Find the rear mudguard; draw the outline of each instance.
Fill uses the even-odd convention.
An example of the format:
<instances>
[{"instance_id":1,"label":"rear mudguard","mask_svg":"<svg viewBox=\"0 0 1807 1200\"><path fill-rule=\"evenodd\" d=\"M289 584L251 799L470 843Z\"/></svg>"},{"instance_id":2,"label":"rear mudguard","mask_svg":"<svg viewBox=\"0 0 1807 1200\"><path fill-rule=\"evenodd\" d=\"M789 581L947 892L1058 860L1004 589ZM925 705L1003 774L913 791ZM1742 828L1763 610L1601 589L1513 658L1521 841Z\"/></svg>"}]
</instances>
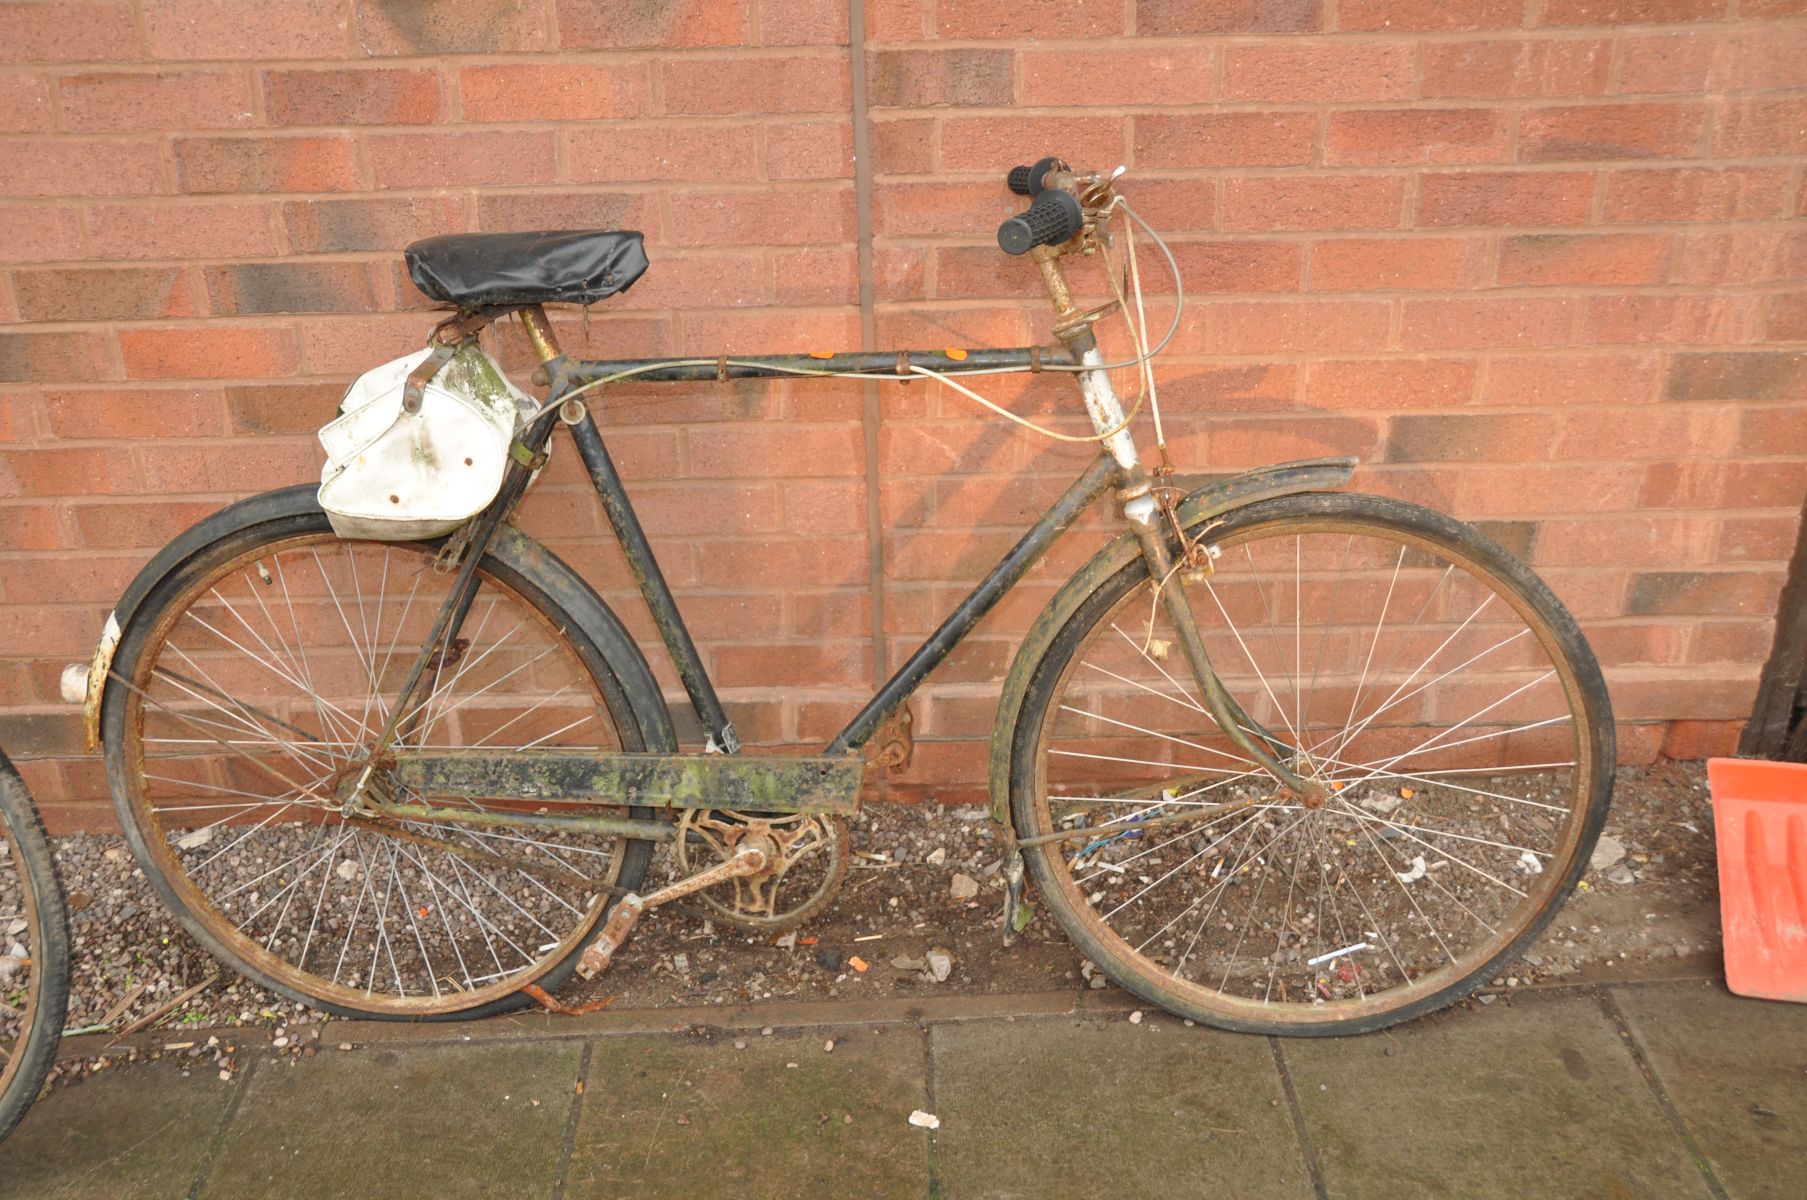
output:
<instances>
[{"instance_id":1,"label":"rear mudguard","mask_svg":"<svg viewBox=\"0 0 1807 1200\"><path fill-rule=\"evenodd\" d=\"M616 675L641 725L647 751L676 750L676 739L661 692L642 654L615 614L570 566L515 527L505 524L498 529L487 554L543 584L597 646ZM305 484L249 497L205 518L172 541L149 562L127 588L107 621L87 680L84 721L89 751L98 746L103 704L118 702L125 689L104 687L115 650L146 599L159 584L183 571L204 549L222 537L259 524L319 511L316 485Z\"/></svg>"},{"instance_id":2,"label":"rear mudguard","mask_svg":"<svg viewBox=\"0 0 1807 1200\"><path fill-rule=\"evenodd\" d=\"M1015 727L1032 674L1058 632L1096 586L1136 559L1141 552L1134 535L1125 533L1106 546L1061 588L1025 635L1001 691L989 753L989 788L993 818L1014 837L1009 798ZM1336 490L1349 481L1358 460L1338 456L1285 463L1214 481L1188 494L1177 508L1182 527L1258 502L1290 494ZM1022 870L1012 849L1013 868Z\"/></svg>"}]
</instances>

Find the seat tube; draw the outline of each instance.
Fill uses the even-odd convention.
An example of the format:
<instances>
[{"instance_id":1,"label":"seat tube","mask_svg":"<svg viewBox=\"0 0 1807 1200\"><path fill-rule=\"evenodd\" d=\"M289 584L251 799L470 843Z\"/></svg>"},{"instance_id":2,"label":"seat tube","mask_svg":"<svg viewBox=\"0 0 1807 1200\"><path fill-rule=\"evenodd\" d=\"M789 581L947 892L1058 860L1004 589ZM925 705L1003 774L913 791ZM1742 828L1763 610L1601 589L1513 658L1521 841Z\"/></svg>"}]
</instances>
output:
<instances>
[{"instance_id":1,"label":"seat tube","mask_svg":"<svg viewBox=\"0 0 1807 1200\"><path fill-rule=\"evenodd\" d=\"M521 323L538 361L542 366L562 356L556 335L549 322L542 306L535 305L518 311Z\"/></svg>"}]
</instances>

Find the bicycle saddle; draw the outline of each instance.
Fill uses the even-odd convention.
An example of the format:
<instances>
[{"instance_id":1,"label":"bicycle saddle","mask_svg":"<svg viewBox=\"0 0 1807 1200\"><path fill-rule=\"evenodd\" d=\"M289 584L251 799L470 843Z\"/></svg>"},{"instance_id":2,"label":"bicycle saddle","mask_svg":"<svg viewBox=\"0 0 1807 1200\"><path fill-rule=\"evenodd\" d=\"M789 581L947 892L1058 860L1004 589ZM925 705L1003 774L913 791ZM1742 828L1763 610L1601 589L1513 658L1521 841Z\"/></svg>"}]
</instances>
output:
<instances>
[{"instance_id":1,"label":"bicycle saddle","mask_svg":"<svg viewBox=\"0 0 1807 1200\"><path fill-rule=\"evenodd\" d=\"M522 232L443 235L418 241L405 248L405 259L414 283L428 298L466 310L560 302L588 304L628 289L648 267L640 233L635 231L534 231Z\"/></svg>"}]
</instances>

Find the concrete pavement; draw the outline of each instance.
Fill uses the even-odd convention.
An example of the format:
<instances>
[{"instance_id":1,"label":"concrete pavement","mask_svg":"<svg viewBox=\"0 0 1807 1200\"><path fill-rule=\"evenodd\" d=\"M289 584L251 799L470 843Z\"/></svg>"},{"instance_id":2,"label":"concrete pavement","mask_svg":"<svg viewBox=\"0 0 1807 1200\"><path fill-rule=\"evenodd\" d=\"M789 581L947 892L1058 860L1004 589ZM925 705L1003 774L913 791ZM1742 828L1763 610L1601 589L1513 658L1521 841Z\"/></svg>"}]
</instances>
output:
<instances>
[{"instance_id":1,"label":"concrete pavement","mask_svg":"<svg viewBox=\"0 0 1807 1200\"><path fill-rule=\"evenodd\" d=\"M1141 1197L1791 1197L1801 1195L1807 1151L1807 1008L1737 999L1711 982L1659 982L1515 992L1359 1039L1285 1041L1191 1028L1150 1010L1132 1024L1126 997L1098 993L599 1014L578 1020L523 1016L436 1027L333 1023L316 1057L248 1052L231 1083L199 1063L188 1077L171 1061L116 1068L51 1094L0 1150L0 1198L505 1197L858 1197L1130 1198ZM912 1110L935 1113L939 1130L912 1127Z\"/></svg>"}]
</instances>

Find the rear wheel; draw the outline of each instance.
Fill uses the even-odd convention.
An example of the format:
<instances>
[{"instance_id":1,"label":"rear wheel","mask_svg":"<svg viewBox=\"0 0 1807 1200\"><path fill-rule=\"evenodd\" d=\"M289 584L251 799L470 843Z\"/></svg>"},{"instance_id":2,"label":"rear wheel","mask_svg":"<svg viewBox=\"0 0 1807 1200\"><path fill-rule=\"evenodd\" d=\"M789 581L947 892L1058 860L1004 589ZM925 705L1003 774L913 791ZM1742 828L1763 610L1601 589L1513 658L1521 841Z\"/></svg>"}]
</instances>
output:
<instances>
[{"instance_id":1,"label":"rear wheel","mask_svg":"<svg viewBox=\"0 0 1807 1200\"><path fill-rule=\"evenodd\" d=\"M54 870L49 842L23 783L4 753L0 753L0 1139L15 1127L38 1094L54 1058L65 1021L70 969L68 929L62 890Z\"/></svg>"},{"instance_id":2,"label":"rear wheel","mask_svg":"<svg viewBox=\"0 0 1807 1200\"><path fill-rule=\"evenodd\" d=\"M318 510L224 535L146 597L118 649L104 726L108 770L122 823L147 874L197 938L248 976L297 998L342 1014L402 1018L466 1015L513 1006L524 984L559 985L617 890L637 888L647 867L649 842L535 827L525 804L423 797L390 780L395 800L479 809L494 822L482 825L346 817L336 802L348 780L359 773L455 577L433 569L438 544L341 541ZM479 565L477 593L456 639L429 667L395 739L399 745L446 750L555 748L599 753L644 749L646 727L605 656L560 602L550 566L524 571L490 556ZM547 802L535 812L625 815L624 809Z\"/></svg>"},{"instance_id":3,"label":"rear wheel","mask_svg":"<svg viewBox=\"0 0 1807 1200\"><path fill-rule=\"evenodd\" d=\"M1280 759L1330 790L1316 808L1281 788L1214 726L1139 560L1099 584L1065 624L1033 674L1013 742L1012 807L1019 835L1072 834L1025 850L1030 876L1078 947L1124 987L1172 1011L1225 1028L1268 1033L1351 1033L1379 1027L1444 1005L1484 982L1549 920L1581 874L1607 811L1615 763L1610 711L1600 672L1573 618L1530 570L1471 527L1414 505L1362 495L1307 495L1259 503L1200 527L1215 555L1213 572L1184 586L1216 671L1247 713L1274 735Z\"/></svg>"}]
</instances>

